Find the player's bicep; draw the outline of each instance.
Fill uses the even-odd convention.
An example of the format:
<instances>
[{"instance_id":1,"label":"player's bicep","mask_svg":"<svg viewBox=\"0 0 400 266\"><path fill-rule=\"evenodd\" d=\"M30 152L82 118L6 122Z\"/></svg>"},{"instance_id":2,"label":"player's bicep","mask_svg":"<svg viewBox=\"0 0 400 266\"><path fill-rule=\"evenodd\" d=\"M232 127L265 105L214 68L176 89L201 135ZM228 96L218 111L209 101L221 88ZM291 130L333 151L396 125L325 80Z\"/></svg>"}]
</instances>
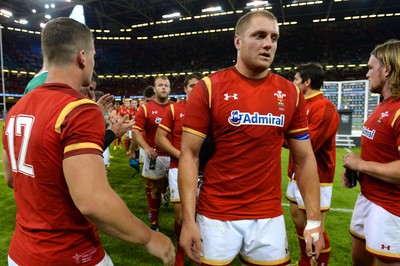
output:
<instances>
[{"instance_id":1,"label":"player's bicep","mask_svg":"<svg viewBox=\"0 0 400 266\"><path fill-rule=\"evenodd\" d=\"M197 134L191 133L193 132L183 131L182 138L181 148L181 152L187 153L189 155L195 158L198 158L201 147L205 139L205 138Z\"/></svg>"},{"instance_id":2,"label":"player's bicep","mask_svg":"<svg viewBox=\"0 0 400 266\"><path fill-rule=\"evenodd\" d=\"M296 163L300 163L307 159L314 157L314 154L312 148L310 139L298 140L300 139L291 138L287 138L287 140L289 147L291 153L293 157L293 161Z\"/></svg>"},{"instance_id":3,"label":"player's bicep","mask_svg":"<svg viewBox=\"0 0 400 266\"><path fill-rule=\"evenodd\" d=\"M101 206L96 206L97 202L95 197L100 196L110 189L107 180L106 173L102 157L96 154L83 154L69 157L63 160L63 170L65 178L69 191L74 203L83 215L90 216L97 208L101 208Z\"/></svg>"}]
</instances>

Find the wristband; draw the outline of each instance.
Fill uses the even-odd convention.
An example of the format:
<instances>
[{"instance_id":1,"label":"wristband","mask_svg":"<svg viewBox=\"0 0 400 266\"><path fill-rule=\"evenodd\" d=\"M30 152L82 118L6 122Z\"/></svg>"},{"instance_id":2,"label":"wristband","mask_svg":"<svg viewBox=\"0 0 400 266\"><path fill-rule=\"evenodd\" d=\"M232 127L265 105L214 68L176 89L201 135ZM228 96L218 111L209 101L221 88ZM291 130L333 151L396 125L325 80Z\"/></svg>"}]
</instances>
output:
<instances>
[{"instance_id":1,"label":"wristband","mask_svg":"<svg viewBox=\"0 0 400 266\"><path fill-rule=\"evenodd\" d=\"M305 230L312 230L317 228L321 226L321 221L309 220L307 220L307 224L305 228ZM313 242L315 242L319 240L319 232L315 232L317 233L312 233L311 236L313 238Z\"/></svg>"},{"instance_id":2,"label":"wristband","mask_svg":"<svg viewBox=\"0 0 400 266\"><path fill-rule=\"evenodd\" d=\"M307 224L306 225L305 230L311 230L321 226L321 221L311 220L307 220Z\"/></svg>"}]
</instances>

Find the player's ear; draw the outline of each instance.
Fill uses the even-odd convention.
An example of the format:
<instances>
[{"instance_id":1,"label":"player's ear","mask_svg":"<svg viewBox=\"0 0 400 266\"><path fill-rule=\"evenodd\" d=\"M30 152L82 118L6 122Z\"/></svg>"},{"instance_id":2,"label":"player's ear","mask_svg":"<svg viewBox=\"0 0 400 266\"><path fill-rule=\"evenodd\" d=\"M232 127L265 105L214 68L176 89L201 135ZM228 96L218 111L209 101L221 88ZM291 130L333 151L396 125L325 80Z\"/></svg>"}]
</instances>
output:
<instances>
[{"instance_id":1,"label":"player's ear","mask_svg":"<svg viewBox=\"0 0 400 266\"><path fill-rule=\"evenodd\" d=\"M241 42L241 37L239 35L235 35L234 38L234 45L237 50L241 49L240 48Z\"/></svg>"},{"instance_id":2,"label":"player's ear","mask_svg":"<svg viewBox=\"0 0 400 266\"><path fill-rule=\"evenodd\" d=\"M85 52L84 50L80 50L77 54L76 56L77 58L78 65L83 69L84 69L86 65L86 61Z\"/></svg>"}]
</instances>

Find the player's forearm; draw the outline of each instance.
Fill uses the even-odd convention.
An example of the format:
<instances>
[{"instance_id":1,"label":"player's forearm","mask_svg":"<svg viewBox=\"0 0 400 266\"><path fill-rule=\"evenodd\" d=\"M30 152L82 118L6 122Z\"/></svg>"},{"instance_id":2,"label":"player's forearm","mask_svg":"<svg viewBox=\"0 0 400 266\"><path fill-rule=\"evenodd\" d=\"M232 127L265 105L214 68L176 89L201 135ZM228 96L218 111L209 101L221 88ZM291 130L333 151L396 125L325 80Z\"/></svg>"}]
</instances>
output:
<instances>
[{"instance_id":1,"label":"player's forearm","mask_svg":"<svg viewBox=\"0 0 400 266\"><path fill-rule=\"evenodd\" d=\"M111 191L106 193L102 193L93 199L94 203L87 207L86 210L82 210L85 217L95 224L97 228L111 236L126 242L133 244L146 244L150 240L151 234L150 230L143 222L133 215L125 204L114 191Z\"/></svg>"},{"instance_id":2,"label":"player's forearm","mask_svg":"<svg viewBox=\"0 0 400 266\"><path fill-rule=\"evenodd\" d=\"M155 141L156 141L156 145L169 155L175 158L179 159L180 153L180 151L173 146L166 136L161 136L157 133Z\"/></svg>"},{"instance_id":3,"label":"player's forearm","mask_svg":"<svg viewBox=\"0 0 400 266\"><path fill-rule=\"evenodd\" d=\"M147 149L151 149L151 148L148 144L139 130L135 129L132 130L133 137L139 145L141 147L146 150Z\"/></svg>"},{"instance_id":4,"label":"player's forearm","mask_svg":"<svg viewBox=\"0 0 400 266\"><path fill-rule=\"evenodd\" d=\"M198 162L196 163L194 159L187 156L181 154L179 165L178 176L178 180L182 210L182 217L184 222L189 223L195 223L195 215L196 197L198 181Z\"/></svg>"},{"instance_id":5,"label":"player's forearm","mask_svg":"<svg viewBox=\"0 0 400 266\"><path fill-rule=\"evenodd\" d=\"M296 178L300 192L304 201L305 206L308 219L313 220L321 220L320 205L320 187L319 180L315 158L311 157L299 162L294 164L294 170L296 174Z\"/></svg>"},{"instance_id":6,"label":"player's forearm","mask_svg":"<svg viewBox=\"0 0 400 266\"><path fill-rule=\"evenodd\" d=\"M358 166L358 169L354 169L357 171L361 172L379 179L389 183L398 184L400 184L400 160L395 161L388 163L382 163L370 161L361 160Z\"/></svg>"}]
</instances>

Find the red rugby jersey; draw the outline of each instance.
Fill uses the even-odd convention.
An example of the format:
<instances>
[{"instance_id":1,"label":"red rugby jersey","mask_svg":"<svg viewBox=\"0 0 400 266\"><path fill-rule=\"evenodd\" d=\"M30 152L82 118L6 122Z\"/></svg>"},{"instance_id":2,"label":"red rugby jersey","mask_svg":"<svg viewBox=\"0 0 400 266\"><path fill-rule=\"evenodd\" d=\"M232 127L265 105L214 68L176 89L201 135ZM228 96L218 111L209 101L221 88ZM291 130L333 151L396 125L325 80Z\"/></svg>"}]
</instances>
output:
<instances>
[{"instance_id":1,"label":"red rugby jersey","mask_svg":"<svg viewBox=\"0 0 400 266\"><path fill-rule=\"evenodd\" d=\"M40 86L20 99L7 115L2 138L12 170L15 199L17 207L16 226L9 249L9 255L18 265L95 265L103 259L105 254L100 242L97 230L80 212L75 206L71 197L63 174L62 163L64 158L80 154L95 154L102 155L105 134L104 119L101 111L97 105L82 94L66 85L53 83Z\"/></svg>"},{"instance_id":2,"label":"red rugby jersey","mask_svg":"<svg viewBox=\"0 0 400 266\"><path fill-rule=\"evenodd\" d=\"M283 213L281 205L281 148L283 136L288 137L296 137L308 134L306 114L303 95L290 81L270 72L265 78L256 80L247 78L240 74L235 68L231 67L225 70L216 72L210 76L212 87L210 96L207 91L206 78L197 83L190 96L186 108L183 130L205 138L208 133L211 119L212 119L212 133L215 143L215 152L206 165L204 172L204 179L198 203L198 213L214 219L227 220L251 219L277 217ZM209 95L211 99L211 108L209 108Z\"/></svg>"},{"instance_id":3,"label":"red rugby jersey","mask_svg":"<svg viewBox=\"0 0 400 266\"><path fill-rule=\"evenodd\" d=\"M336 136L339 125L339 115L333 103L328 99L324 97L322 92L318 92L309 96L305 97L306 101L306 106L308 117L308 125L310 133L310 137L314 153L316 158L320 183L320 184L332 186L335 174L336 158ZM288 177L290 178L293 173L293 164L291 156L290 158L288 168Z\"/></svg>"},{"instance_id":4,"label":"red rugby jersey","mask_svg":"<svg viewBox=\"0 0 400 266\"><path fill-rule=\"evenodd\" d=\"M185 114L186 101L182 101L178 103L171 104L165 113L160 124L159 123L159 128L160 128L170 133L172 146L173 145L176 149L180 150L181 146L182 131L183 125L184 114ZM171 157L170 168L178 168L179 161L176 157Z\"/></svg>"},{"instance_id":5,"label":"red rugby jersey","mask_svg":"<svg viewBox=\"0 0 400 266\"><path fill-rule=\"evenodd\" d=\"M363 160L384 163L395 161L400 159L400 99L388 98L381 102L371 114L363 126L361 140L361 157ZM368 199L396 216L400 216L400 185L389 183L367 175L367 174L359 173L359 180L361 187L361 193Z\"/></svg>"},{"instance_id":6,"label":"red rugby jersey","mask_svg":"<svg viewBox=\"0 0 400 266\"><path fill-rule=\"evenodd\" d=\"M156 150L159 156L167 156L166 153L156 146L155 141L155 136L158 126L161 122L164 113L172 102L169 101L165 104L160 104L153 100L141 106L136 114L135 119L135 123L133 128L140 130L141 132L145 131L145 139L148 145Z\"/></svg>"}]
</instances>

